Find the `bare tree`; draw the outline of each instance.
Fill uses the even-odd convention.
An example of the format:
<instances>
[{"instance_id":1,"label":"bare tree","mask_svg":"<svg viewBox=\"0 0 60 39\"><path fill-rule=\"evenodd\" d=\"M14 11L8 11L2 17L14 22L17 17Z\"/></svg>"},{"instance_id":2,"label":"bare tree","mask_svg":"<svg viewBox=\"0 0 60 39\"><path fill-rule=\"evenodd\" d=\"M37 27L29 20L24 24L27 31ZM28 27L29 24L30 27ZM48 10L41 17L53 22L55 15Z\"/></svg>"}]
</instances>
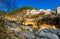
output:
<instances>
[{"instance_id":1,"label":"bare tree","mask_svg":"<svg viewBox=\"0 0 60 39\"><path fill-rule=\"evenodd\" d=\"M17 8L16 4L16 0L0 0L1 7L0 5L1 8L2 6L2 10L4 6L6 8L8 12Z\"/></svg>"}]
</instances>

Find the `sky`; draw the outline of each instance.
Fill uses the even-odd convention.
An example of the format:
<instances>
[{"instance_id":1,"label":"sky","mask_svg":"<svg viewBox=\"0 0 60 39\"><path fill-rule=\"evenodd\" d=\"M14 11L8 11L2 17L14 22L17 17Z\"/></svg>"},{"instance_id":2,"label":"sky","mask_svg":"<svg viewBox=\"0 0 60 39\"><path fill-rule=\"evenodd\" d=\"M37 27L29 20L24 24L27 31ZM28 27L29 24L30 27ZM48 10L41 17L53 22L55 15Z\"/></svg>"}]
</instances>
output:
<instances>
[{"instance_id":1,"label":"sky","mask_svg":"<svg viewBox=\"0 0 60 39\"><path fill-rule=\"evenodd\" d=\"M18 8L25 7L23 6L28 6L40 9L47 9L56 10L57 7L60 6L60 0L16 0L16 4ZM5 10L5 9L4 8L4 10Z\"/></svg>"},{"instance_id":2,"label":"sky","mask_svg":"<svg viewBox=\"0 0 60 39\"><path fill-rule=\"evenodd\" d=\"M18 5L19 7L28 6L34 7L40 9L50 9L55 10L57 7L58 6L60 5L60 0L17 0Z\"/></svg>"}]
</instances>

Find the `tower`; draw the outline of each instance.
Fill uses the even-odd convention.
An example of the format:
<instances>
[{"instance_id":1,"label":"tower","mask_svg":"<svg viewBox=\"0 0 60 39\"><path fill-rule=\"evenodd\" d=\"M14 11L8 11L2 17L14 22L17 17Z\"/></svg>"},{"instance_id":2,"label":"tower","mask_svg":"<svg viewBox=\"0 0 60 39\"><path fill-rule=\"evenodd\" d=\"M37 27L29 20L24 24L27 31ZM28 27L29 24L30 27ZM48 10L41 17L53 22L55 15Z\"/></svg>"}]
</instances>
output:
<instances>
[{"instance_id":1,"label":"tower","mask_svg":"<svg viewBox=\"0 0 60 39\"><path fill-rule=\"evenodd\" d=\"M58 6L57 9L57 14L60 14L60 6Z\"/></svg>"}]
</instances>

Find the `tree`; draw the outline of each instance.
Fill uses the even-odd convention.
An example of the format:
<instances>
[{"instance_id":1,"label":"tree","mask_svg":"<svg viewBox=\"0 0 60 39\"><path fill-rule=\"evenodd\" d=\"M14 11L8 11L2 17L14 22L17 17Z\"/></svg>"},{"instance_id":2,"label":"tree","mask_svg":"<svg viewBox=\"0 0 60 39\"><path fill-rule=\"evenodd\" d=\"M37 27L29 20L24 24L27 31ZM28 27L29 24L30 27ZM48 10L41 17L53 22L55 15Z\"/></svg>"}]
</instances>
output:
<instances>
[{"instance_id":1,"label":"tree","mask_svg":"<svg viewBox=\"0 0 60 39\"><path fill-rule=\"evenodd\" d=\"M60 15L57 16L52 19L53 20L52 23L54 25L58 28L60 29Z\"/></svg>"},{"instance_id":2,"label":"tree","mask_svg":"<svg viewBox=\"0 0 60 39\"><path fill-rule=\"evenodd\" d=\"M28 7L30 6L25 6L19 9L20 11L30 9L28 10L36 9L38 8Z\"/></svg>"},{"instance_id":3,"label":"tree","mask_svg":"<svg viewBox=\"0 0 60 39\"><path fill-rule=\"evenodd\" d=\"M16 0L0 0L0 2L2 6L0 6L1 7L3 8L1 9L6 8L7 9L7 13L8 12L17 8L16 4Z\"/></svg>"}]
</instances>

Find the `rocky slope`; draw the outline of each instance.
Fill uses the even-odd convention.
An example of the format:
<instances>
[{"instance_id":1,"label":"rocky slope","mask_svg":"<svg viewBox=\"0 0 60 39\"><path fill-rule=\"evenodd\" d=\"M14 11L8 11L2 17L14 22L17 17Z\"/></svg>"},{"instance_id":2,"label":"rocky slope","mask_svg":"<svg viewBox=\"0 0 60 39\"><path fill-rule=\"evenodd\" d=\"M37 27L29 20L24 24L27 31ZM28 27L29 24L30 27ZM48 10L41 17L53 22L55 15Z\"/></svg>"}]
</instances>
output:
<instances>
[{"instance_id":1,"label":"rocky slope","mask_svg":"<svg viewBox=\"0 0 60 39\"><path fill-rule=\"evenodd\" d=\"M16 23L3 18L0 18L0 39L59 39L60 33L60 29L53 29L49 28L39 29L35 29L35 28L31 26L27 26Z\"/></svg>"}]
</instances>

